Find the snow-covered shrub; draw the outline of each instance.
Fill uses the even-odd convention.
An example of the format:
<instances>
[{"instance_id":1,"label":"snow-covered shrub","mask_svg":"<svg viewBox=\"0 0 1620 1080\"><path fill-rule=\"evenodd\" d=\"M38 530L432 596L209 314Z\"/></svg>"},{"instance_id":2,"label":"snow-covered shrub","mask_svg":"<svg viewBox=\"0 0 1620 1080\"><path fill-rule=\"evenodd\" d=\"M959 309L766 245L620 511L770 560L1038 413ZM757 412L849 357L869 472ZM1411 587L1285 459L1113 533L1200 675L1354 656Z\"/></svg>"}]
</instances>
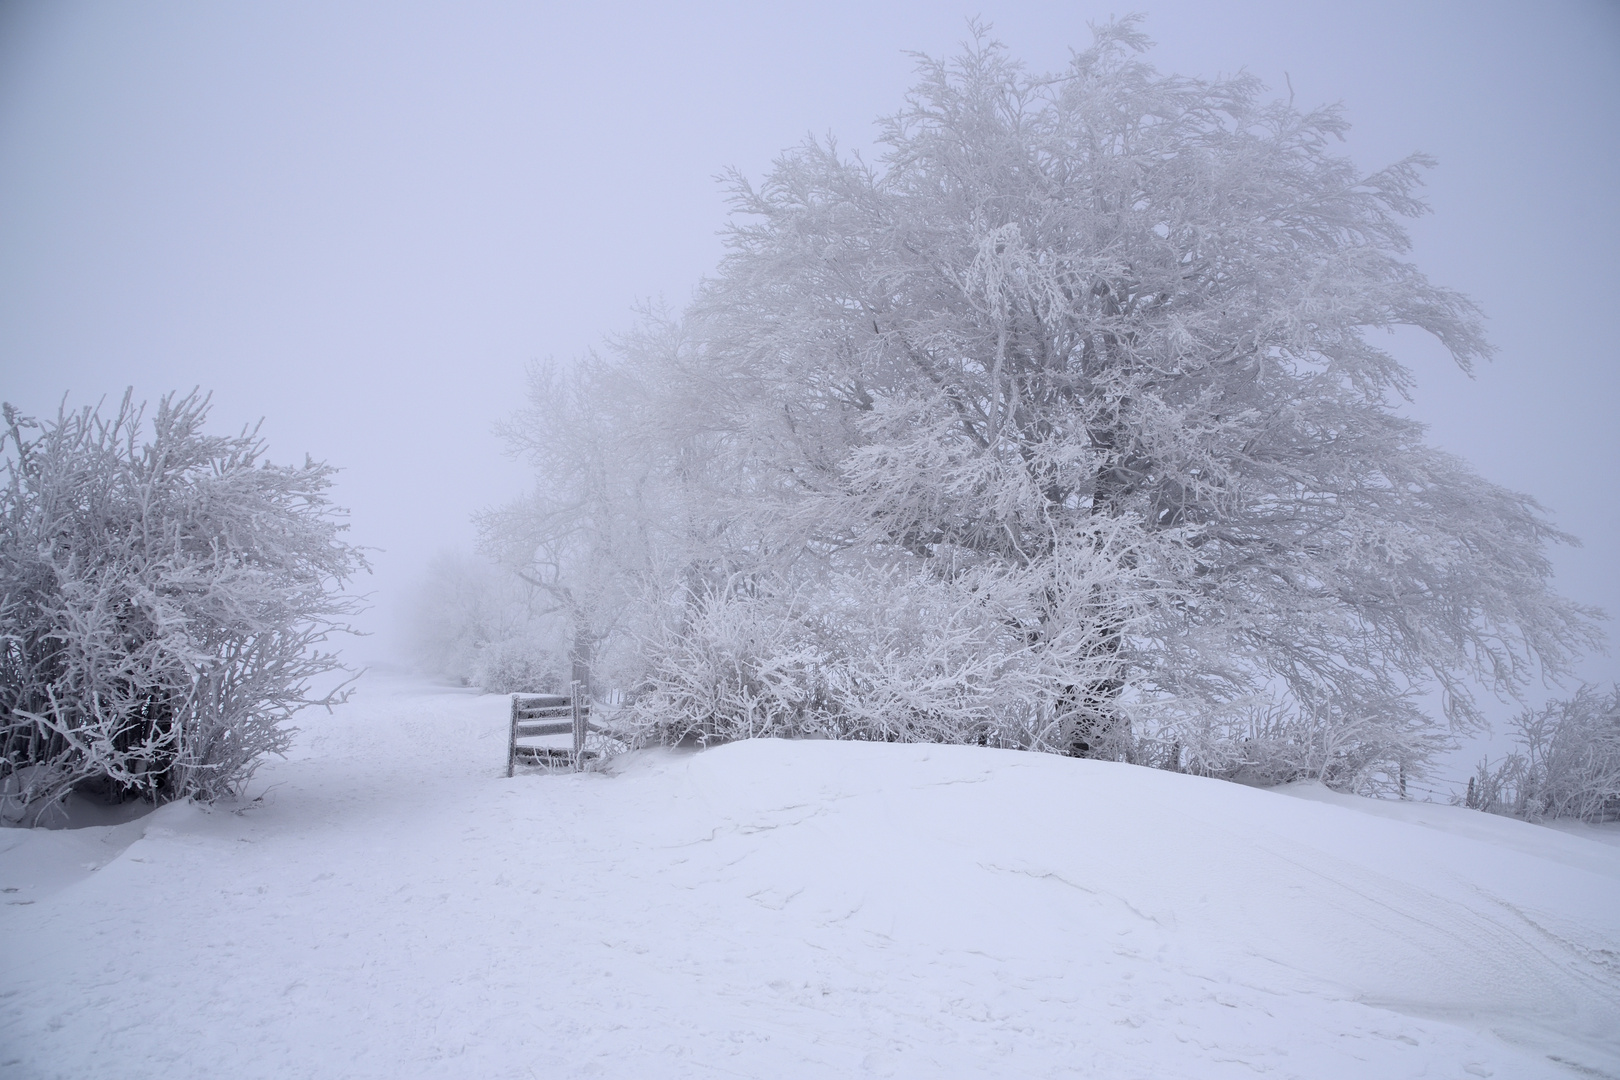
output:
<instances>
[{"instance_id":1,"label":"snow-covered shrub","mask_svg":"<svg viewBox=\"0 0 1620 1080\"><path fill-rule=\"evenodd\" d=\"M1013 667L1022 642L979 610L926 581L873 575L830 582L815 590L760 579L686 598L643 644L649 667L619 719L625 730L642 741L724 740L768 736L815 736L886 741L974 742L1024 746L1056 734L1040 730L1041 716L1018 710L1024 703Z\"/></svg>"},{"instance_id":2,"label":"snow-covered shrub","mask_svg":"<svg viewBox=\"0 0 1620 1080\"><path fill-rule=\"evenodd\" d=\"M558 684L567 643L559 642L557 620L549 618L532 585L485 558L448 551L437 554L418 586L410 617L411 644L417 662L428 672L495 693L552 691Z\"/></svg>"},{"instance_id":3,"label":"snow-covered shrub","mask_svg":"<svg viewBox=\"0 0 1620 1080\"><path fill-rule=\"evenodd\" d=\"M1620 685L1606 692L1584 685L1573 698L1555 700L1538 710L1527 710L1515 720L1518 748L1494 769L1482 761L1462 801L1471 808L1510 814L1532 820L1567 817L1594 822L1620 820Z\"/></svg>"},{"instance_id":4,"label":"snow-covered shrub","mask_svg":"<svg viewBox=\"0 0 1620 1080\"><path fill-rule=\"evenodd\" d=\"M830 571L798 582L758 575L736 575L698 591L679 589L637 644L646 666L618 718L627 736L641 741L722 740L763 736L812 736L883 741L921 741L1051 750L1065 748L1089 718L1079 687L1109 677L1119 664L1100 626L1131 627L1141 613L1122 609L1106 620L1095 615L1097 587L1118 580L1123 552L1088 545L1069 556L1064 586L1044 577L981 569L942 579L922 560ZM1057 626L1066 591L1087 612Z\"/></svg>"},{"instance_id":5,"label":"snow-covered shrub","mask_svg":"<svg viewBox=\"0 0 1620 1080\"><path fill-rule=\"evenodd\" d=\"M0 494L0 769L8 817L32 815L77 787L119 799L214 798L242 784L265 754L283 752L291 735L286 720L301 707L335 701L338 691L312 692L310 681L341 666L321 645L356 608L340 587L367 565L360 551L339 539L345 526L326 496L333 470L323 463L271 466L255 433L216 437L205 433L206 397L163 398L145 434L142 411L127 395L110 419L89 408L41 424L5 406L5 488Z\"/></svg>"},{"instance_id":6,"label":"snow-covered shrub","mask_svg":"<svg viewBox=\"0 0 1620 1080\"><path fill-rule=\"evenodd\" d=\"M558 693L565 682L562 657L551 642L535 636L518 636L483 643L475 652L467 681L489 693Z\"/></svg>"},{"instance_id":7,"label":"snow-covered shrub","mask_svg":"<svg viewBox=\"0 0 1620 1080\"><path fill-rule=\"evenodd\" d=\"M1137 749L1143 763L1265 787L1302 780L1316 780L1338 790L1362 794L1405 795L1407 781L1426 776L1426 764L1445 743L1441 735L1427 726L1407 721L1405 726L1390 719L1308 715L1273 702L1225 711L1217 710L1186 716L1168 724L1148 725Z\"/></svg>"}]
</instances>

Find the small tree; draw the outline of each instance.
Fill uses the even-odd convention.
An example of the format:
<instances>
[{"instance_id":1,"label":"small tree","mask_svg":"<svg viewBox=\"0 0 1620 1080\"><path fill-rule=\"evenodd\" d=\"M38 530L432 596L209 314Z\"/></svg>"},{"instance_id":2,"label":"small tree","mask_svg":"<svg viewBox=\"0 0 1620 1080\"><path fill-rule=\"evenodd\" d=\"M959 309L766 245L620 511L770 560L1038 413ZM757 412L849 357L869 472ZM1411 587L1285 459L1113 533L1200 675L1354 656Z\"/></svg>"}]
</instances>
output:
<instances>
[{"instance_id":1,"label":"small tree","mask_svg":"<svg viewBox=\"0 0 1620 1080\"><path fill-rule=\"evenodd\" d=\"M40 424L5 405L6 486L0 497L0 775L10 819L32 817L76 788L116 799L214 798L240 786L266 754L284 752L292 733L285 721L300 708L340 700L341 691L315 692L310 680L340 668L338 658L320 647L358 606L340 587L367 566L361 551L341 540L342 514L327 499L333 468L308 460L301 467L271 466L255 432L219 437L203 432L209 401L193 394L162 399L144 436L143 413L128 393L110 419L91 407Z\"/></svg>"},{"instance_id":2,"label":"small tree","mask_svg":"<svg viewBox=\"0 0 1620 1080\"><path fill-rule=\"evenodd\" d=\"M536 469L536 486L528 498L477 516L482 550L534 590L536 616L557 621L567 654L569 677L623 684L638 679L635 618L649 615L647 600L663 593L670 574L692 585L723 563L722 525L715 520L716 503L705 488L713 458L690 433L691 422L702 423L702 411L677 398L669 370L686 346L679 326L650 312L641 330L612 343L609 356L588 356L564 372L549 363L530 370L529 406L499 427L511 454L527 457Z\"/></svg>"}]
</instances>

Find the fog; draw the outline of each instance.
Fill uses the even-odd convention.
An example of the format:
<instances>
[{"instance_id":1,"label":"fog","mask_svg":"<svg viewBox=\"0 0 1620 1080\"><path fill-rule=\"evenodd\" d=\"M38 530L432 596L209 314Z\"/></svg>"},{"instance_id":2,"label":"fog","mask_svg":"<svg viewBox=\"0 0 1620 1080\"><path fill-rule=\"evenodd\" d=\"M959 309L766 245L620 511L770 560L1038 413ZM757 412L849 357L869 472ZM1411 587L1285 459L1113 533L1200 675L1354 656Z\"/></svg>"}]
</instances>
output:
<instances>
[{"instance_id":1,"label":"fog","mask_svg":"<svg viewBox=\"0 0 1620 1080\"><path fill-rule=\"evenodd\" d=\"M0 10L0 396L37 415L134 390L146 399L197 386L213 392L216 428L263 422L274 459L317 457L343 467L337 498L352 510L353 538L375 549L373 637L352 651L361 660L388 655L399 600L437 549L472 546L471 514L521 493L526 469L504 457L491 426L519 405L527 363L576 356L628 322L638 301L681 306L721 254L726 208L716 173L731 166L754 178L807 133L835 132L845 147L869 146L874 119L897 108L913 75L908 51L951 52L976 12L1034 69L1056 69L1111 9L1067 3L738 5L317 4L11 3ZM1490 479L1533 494L1586 546L1557 552L1558 586L1568 596L1620 612L1620 379L1612 327L1620 235L1620 10L1608 3L1486 4L1159 3L1148 9L1158 68L1198 76L1246 69L1303 105L1343 102L1354 126L1346 150L1370 169L1420 149L1439 158L1427 188L1434 213L1414 223L1414 261L1436 281L1468 293L1487 313L1498 358L1467 378L1429 341L1399 335L1396 351L1419 375L1411 413ZM1613 657L1592 657L1580 670L1590 680L1620 676Z\"/></svg>"}]
</instances>

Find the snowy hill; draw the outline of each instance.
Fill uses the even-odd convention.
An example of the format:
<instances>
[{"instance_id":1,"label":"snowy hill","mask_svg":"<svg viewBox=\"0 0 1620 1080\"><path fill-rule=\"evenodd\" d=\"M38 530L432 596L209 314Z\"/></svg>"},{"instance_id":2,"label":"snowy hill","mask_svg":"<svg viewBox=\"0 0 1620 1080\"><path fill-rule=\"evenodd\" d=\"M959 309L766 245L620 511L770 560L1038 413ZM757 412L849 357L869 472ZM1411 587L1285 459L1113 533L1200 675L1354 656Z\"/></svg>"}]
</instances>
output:
<instances>
[{"instance_id":1,"label":"snowy hill","mask_svg":"<svg viewBox=\"0 0 1620 1080\"><path fill-rule=\"evenodd\" d=\"M960 747L754 741L700 752L647 752L622 758L613 775L503 776L506 699L374 678L334 715L307 715L296 755L260 772L264 799L235 813L176 804L128 824L91 829L0 833L0 1075L22 1077L848 1077L1507 1077L1620 1076L1620 850L1595 829L1580 836L1447 807L1365 802L1314 789L1264 791L1120 765Z\"/></svg>"}]
</instances>

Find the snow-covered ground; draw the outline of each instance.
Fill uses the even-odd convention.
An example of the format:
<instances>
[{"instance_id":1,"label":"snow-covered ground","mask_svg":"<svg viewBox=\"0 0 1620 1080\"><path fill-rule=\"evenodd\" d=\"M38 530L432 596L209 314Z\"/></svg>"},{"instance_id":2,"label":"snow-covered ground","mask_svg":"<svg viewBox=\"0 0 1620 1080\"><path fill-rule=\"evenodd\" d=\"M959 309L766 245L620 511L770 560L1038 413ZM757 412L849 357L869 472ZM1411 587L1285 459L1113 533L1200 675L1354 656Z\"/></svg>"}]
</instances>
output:
<instances>
[{"instance_id":1,"label":"snow-covered ground","mask_svg":"<svg viewBox=\"0 0 1620 1080\"><path fill-rule=\"evenodd\" d=\"M504 776L506 699L369 676L355 700L331 714L306 715L297 753L259 773L260 801L233 809L173 805L134 822L82 830L0 832L0 1075L11 1077L809 1077L1388 1078L1620 1076L1620 851L1610 830L1558 831L1446 807L1351 800L1317 788L1269 792L1120 765L960 747L759 741L698 752L646 752L621 758L611 774Z\"/></svg>"}]
</instances>

